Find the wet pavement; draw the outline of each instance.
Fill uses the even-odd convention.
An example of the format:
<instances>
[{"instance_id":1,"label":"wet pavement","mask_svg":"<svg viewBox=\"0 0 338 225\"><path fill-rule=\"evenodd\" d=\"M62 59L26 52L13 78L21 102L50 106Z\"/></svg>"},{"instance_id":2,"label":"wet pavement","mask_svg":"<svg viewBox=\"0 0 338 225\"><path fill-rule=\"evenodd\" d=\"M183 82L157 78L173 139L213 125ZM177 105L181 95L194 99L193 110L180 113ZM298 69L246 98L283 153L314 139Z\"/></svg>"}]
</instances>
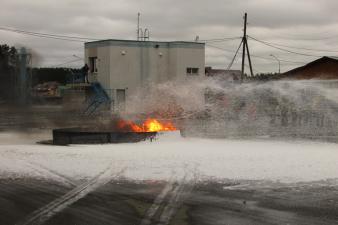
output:
<instances>
[{"instance_id":1,"label":"wet pavement","mask_svg":"<svg viewBox=\"0 0 338 225\"><path fill-rule=\"evenodd\" d=\"M47 180L41 180L28 178L11 180L7 179L0 182L0 224L20 224L77 225L143 224L196 224L204 225L227 224L231 225L286 224L308 225L315 224L338 224L338 188L336 180L323 182L288 184L280 184L263 181L223 181L195 182L182 180L172 181L129 181L115 175L110 179L102 181L98 177L87 180L64 183Z\"/></svg>"}]
</instances>

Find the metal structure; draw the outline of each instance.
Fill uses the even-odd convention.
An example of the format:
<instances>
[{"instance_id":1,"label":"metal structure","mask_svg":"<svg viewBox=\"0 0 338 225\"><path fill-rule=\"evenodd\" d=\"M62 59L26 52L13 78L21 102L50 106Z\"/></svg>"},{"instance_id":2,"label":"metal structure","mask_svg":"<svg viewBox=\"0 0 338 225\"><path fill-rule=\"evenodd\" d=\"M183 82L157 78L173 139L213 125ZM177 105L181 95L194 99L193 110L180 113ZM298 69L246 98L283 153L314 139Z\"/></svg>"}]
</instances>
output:
<instances>
[{"instance_id":1,"label":"metal structure","mask_svg":"<svg viewBox=\"0 0 338 225\"><path fill-rule=\"evenodd\" d=\"M243 45L242 56L241 77L241 81L243 81L244 75L245 57L245 53L247 50L248 59L249 63L250 71L251 76L253 76L253 72L251 60L249 49L247 41L247 33L246 35L247 29L247 13L245 13L244 18L244 26L242 42Z\"/></svg>"},{"instance_id":2,"label":"metal structure","mask_svg":"<svg viewBox=\"0 0 338 225\"><path fill-rule=\"evenodd\" d=\"M91 127L93 128L76 128L54 129L53 132L53 144L56 145L81 144L92 144L115 143L133 143L147 140L148 139L152 141L156 136L158 132L139 132L123 131L119 131L111 129L106 129L102 128L100 129Z\"/></svg>"},{"instance_id":3,"label":"metal structure","mask_svg":"<svg viewBox=\"0 0 338 225\"><path fill-rule=\"evenodd\" d=\"M253 76L253 71L251 59L248 45L247 38L247 13L245 13L244 18L244 23L243 36L240 44L237 50L228 67L227 68L228 72L230 70L238 54L241 47L242 45L242 57L241 72L240 81L243 82L245 70L244 72L245 62L246 51L248 58L250 71L250 75Z\"/></svg>"},{"instance_id":4,"label":"metal structure","mask_svg":"<svg viewBox=\"0 0 338 225\"><path fill-rule=\"evenodd\" d=\"M111 98L103 88L100 83L96 82L95 82L91 84L91 86L93 93L92 97L88 99L88 105L84 112L84 114L89 115L93 114L101 105L108 104L110 105L112 102Z\"/></svg>"},{"instance_id":5,"label":"metal structure","mask_svg":"<svg viewBox=\"0 0 338 225\"><path fill-rule=\"evenodd\" d=\"M148 40L149 42L150 37L150 33L148 28L145 28L144 31L141 27L140 29L140 13L138 13L137 26L137 40L140 41L144 41Z\"/></svg>"}]
</instances>

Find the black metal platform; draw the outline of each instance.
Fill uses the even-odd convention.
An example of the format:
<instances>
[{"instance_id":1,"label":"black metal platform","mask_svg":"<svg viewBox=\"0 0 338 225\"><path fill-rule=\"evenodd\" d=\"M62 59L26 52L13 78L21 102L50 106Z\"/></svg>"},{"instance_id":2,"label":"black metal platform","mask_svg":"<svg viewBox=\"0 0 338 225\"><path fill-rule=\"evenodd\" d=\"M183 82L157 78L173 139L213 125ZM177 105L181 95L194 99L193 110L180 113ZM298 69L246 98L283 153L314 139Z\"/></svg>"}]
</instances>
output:
<instances>
[{"instance_id":1,"label":"black metal platform","mask_svg":"<svg viewBox=\"0 0 338 225\"><path fill-rule=\"evenodd\" d=\"M53 129L53 144L56 145L81 144L92 144L115 143L133 143L143 141L148 139L150 140L154 139L158 132L140 132L120 131L92 128L67 128L63 129Z\"/></svg>"}]
</instances>

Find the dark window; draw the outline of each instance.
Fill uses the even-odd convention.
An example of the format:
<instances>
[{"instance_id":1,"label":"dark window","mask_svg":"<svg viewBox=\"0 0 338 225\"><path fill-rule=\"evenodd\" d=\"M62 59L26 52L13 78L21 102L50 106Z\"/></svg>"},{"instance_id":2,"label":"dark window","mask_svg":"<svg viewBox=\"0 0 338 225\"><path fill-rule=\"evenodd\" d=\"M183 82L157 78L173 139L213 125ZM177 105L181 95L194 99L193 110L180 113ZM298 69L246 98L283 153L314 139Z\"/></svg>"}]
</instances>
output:
<instances>
[{"instance_id":1,"label":"dark window","mask_svg":"<svg viewBox=\"0 0 338 225\"><path fill-rule=\"evenodd\" d=\"M187 75L198 75L199 73L199 68L194 68L188 67L186 70Z\"/></svg>"},{"instance_id":2,"label":"dark window","mask_svg":"<svg viewBox=\"0 0 338 225\"><path fill-rule=\"evenodd\" d=\"M89 64L90 70L90 72L94 73L92 72L97 72L97 57L89 57L89 62L90 66Z\"/></svg>"}]
</instances>

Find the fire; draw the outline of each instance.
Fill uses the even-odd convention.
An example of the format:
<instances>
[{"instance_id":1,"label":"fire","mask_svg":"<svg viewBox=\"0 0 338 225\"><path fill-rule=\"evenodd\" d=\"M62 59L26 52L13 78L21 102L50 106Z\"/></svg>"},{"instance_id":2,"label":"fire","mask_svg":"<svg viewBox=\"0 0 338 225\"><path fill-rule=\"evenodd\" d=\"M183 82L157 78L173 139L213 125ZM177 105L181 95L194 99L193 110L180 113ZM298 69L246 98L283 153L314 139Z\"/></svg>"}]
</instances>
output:
<instances>
[{"instance_id":1,"label":"fire","mask_svg":"<svg viewBox=\"0 0 338 225\"><path fill-rule=\"evenodd\" d=\"M141 125L138 125L131 121L120 120L118 123L117 127L122 130L130 130L134 132L148 132L167 131L172 131L177 130L175 126L170 122L161 122L157 120L152 118L148 118L148 119L144 121Z\"/></svg>"},{"instance_id":2,"label":"fire","mask_svg":"<svg viewBox=\"0 0 338 225\"><path fill-rule=\"evenodd\" d=\"M148 119L144 122L143 127L144 127L146 131L152 132L161 131L169 131L176 130L175 126L171 123L170 122L164 123L160 123L158 120L154 119Z\"/></svg>"}]
</instances>

